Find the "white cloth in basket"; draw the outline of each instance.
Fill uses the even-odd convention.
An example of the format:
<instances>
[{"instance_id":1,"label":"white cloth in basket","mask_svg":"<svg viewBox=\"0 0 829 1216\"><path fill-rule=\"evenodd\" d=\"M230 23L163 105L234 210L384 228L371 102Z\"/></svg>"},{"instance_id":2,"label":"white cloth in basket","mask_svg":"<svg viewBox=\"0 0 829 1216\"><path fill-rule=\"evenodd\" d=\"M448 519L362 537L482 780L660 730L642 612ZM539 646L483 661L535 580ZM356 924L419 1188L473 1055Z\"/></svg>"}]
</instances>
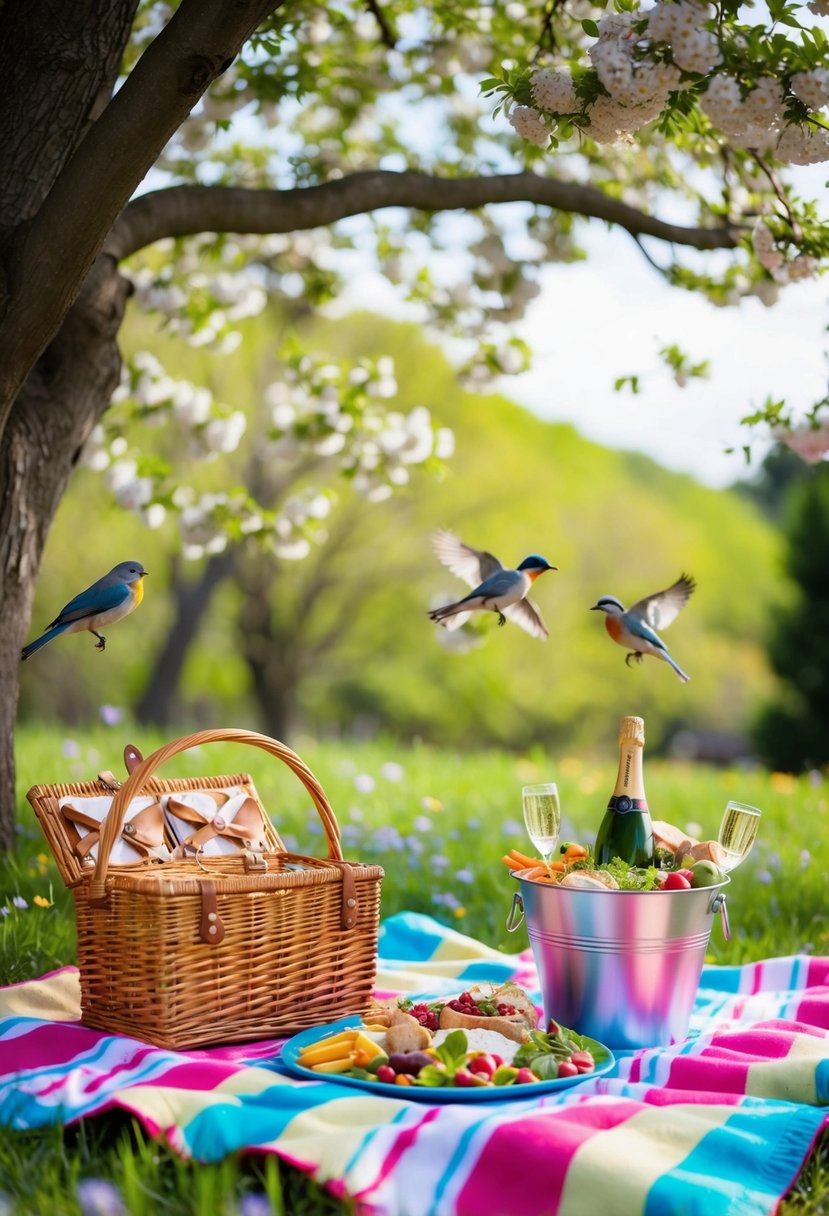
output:
<instances>
[{"instance_id":1,"label":"white cloth in basket","mask_svg":"<svg viewBox=\"0 0 829 1216\"><path fill-rule=\"evenodd\" d=\"M117 837L110 853L110 863L114 865L127 865L142 861L148 856L162 860L168 860L170 855L163 838L163 817L142 816L136 828L132 821L148 808L158 804L158 799L150 796L141 796L132 800L126 810L121 831ZM113 795L97 796L63 796L58 803L63 815L75 828L82 843L92 832L96 840L88 849L82 848L77 851L93 863L97 861L99 829L81 820L85 818L102 824L110 810L113 800ZM131 828L142 842L137 845L130 841Z\"/></svg>"},{"instance_id":2,"label":"white cloth in basket","mask_svg":"<svg viewBox=\"0 0 829 1216\"><path fill-rule=\"evenodd\" d=\"M198 848L204 855L224 855L237 853L247 847L261 852L265 848L264 825L260 808L246 791L237 787L209 790L193 790L163 795L161 800L171 833L179 845L190 844L198 834ZM175 812L187 807L193 814L185 817ZM245 829L239 836L234 833L234 825L238 815L237 829ZM211 825L215 826L215 831L205 830Z\"/></svg>"}]
</instances>

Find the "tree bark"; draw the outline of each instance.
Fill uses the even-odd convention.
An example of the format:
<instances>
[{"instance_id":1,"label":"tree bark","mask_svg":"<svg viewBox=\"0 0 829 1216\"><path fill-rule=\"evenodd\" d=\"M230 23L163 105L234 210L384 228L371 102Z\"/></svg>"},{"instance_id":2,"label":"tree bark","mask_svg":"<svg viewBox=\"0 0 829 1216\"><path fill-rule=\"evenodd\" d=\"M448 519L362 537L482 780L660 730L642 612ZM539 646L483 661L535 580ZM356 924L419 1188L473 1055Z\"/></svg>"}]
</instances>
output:
<instances>
[{"instance_id":1,"label":"tree bark","mask_svg":"<svg viewBox=\"0 0 829 1216\"><path fill-rule=\"evenodd\" d=\"M0 369L0 433L5 426L16 397L38 356L56 333L96 257L111 226L163 148L213 80L228 68L242 45L265 16L279 6L277 0L183 0L167 25L148 47L124 83L62 168L23 234L7 245L6 280L0 310L0 348L6 353ZM60 94L52 94L56 105L60 105Z\"/></svg>"},{"instance_id":2,"label":"tree bark","mask_svg":"<svg viewBox=\"0 0 829 1216\"><path fill-rule=\"evenodd\" d=\"M167 727L175 717L182 673L187 657L201 627L215 590L232 573L237 557L236 547L231 547L221 554L210 557L197 578L185 579L178 563L175 568L170 590L173 606L173 619L162 646L156 657L150 676L137 703L135 712L138 722Z\"/></svg>"},{"instance_id":3,"label":"tree bark","mask_svg":"<svg viewBox=\"0 0 829 1216\"><path fill-rule=\"evenodd\" d=\"M0 636L0 848L13 845L15 816L14 724L19 688L20 648L29 625L36 580L49 528L85 441L107 407L119 379L121 362L116 340L129 287L110 258L100 258L55 340L46 349L22 390L0 442L0 472L6 491L0 498L0 617L6 625Z\"/></svg>"}]
</instances>

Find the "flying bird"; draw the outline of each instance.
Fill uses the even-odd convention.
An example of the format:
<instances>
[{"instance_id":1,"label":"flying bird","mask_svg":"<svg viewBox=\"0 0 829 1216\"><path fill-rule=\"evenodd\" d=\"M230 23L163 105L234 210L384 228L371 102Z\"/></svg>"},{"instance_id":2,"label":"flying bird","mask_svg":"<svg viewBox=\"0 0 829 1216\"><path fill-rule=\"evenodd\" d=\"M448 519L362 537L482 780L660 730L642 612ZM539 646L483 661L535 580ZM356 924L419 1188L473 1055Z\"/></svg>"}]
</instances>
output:
<instances>
[{"instance_id":1,"label":"flying bird","mask_svg":"<svg viewBox=\"0 0 829 1216\"><path fill-rule=\"evenodd\" d=\"M615 597L602 596L590 610L601 610L606 614L605 625L608 633L613 640L630 651L624 661L629 665L632 658L640 663L645 655L652 655L668 663L684 683L691 679L673 659L656 631L670 625L687 602L696 585L693 577L683 574L671 587L637 601L627 612Z\"/></svg>"},{"instance_id":2,"label":"flying bird","mask_svg":"<svg viewBox=\"0 0 829 1216\"><path fill-rule=\"evenodd\" d=\"M24 661L32 654L60 634L81 632L87 630L97 638L96 649L105 650L106 638L98 631L104 626L117 622L137 608L143 597L143 582L146 572L139 561L126 561L118 564L109 572L69 602L50 625L45 633L23 648L21 657Z\"/></svg>"},{"instance_id":3,"label":"flying bird","mask_svg":"<svg viewBox=\"0 0 829 1216\"><path fill-rule=\"evenodd\" d=\"M499 625L503 626L507 617L531 635L544 640L550 635L536 605L527 596L534 581L547 570L557 570L546 559L536 554L526 557L516 569L508 569L491 553L468 546L449 531L437 531L432 541L435 554L444 565L474 589L460 600L429 611L429 618L451 630L462 626L474 611L494 611L499 617Z\"/></svg>"}]
</instances>

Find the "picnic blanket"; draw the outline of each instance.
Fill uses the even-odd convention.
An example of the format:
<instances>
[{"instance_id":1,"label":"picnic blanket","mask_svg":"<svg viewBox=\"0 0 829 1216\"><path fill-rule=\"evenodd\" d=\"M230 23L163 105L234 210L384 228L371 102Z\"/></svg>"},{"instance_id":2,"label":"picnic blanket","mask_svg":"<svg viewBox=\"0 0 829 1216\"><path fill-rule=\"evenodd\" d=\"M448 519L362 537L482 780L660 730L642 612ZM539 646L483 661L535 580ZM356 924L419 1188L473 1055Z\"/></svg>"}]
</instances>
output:
<instances>
[{"instance_id":1,"label":"picnic blanket","mask_svg":"<svg viewBox=\"0 0 829 1216\"><path fill-rule=\"evenodd\" d=\"M328 1080L302 1081L279 1071L279 1044L275 1041L177 1053L80 1025L78 973L72 967L0 991L0 1124L19 1129L70 1122L122 1107L183 1155L210 1162L240 1150L270 1151L313 1175L337 1194L353 1197L364 1216L680 1216L758 1216L775 1211L829 1115L829 1041L829 959L795 955L743 966L704 967L689 1040L672 1047L621 1054L613 1072L568 1089L524 1100L438 1105L378 1096ZM378 993L450 994L477 980L515 979L539 998L531 954L505 955L419 914L401 913L381 925Z\"/></svg>"}]
</instances>

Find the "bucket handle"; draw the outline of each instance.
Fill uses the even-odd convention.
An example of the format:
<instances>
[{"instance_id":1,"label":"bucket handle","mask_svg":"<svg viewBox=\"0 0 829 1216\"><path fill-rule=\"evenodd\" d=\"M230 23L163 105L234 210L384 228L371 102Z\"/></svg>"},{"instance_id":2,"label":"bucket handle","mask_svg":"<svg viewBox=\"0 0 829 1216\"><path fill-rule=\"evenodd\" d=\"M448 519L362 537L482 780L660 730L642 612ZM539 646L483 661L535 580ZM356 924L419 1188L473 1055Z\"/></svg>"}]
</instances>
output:
<instances>
[{"instance_id":1,"label":"bucket handle","mask_svg":"<svg viewBox=\"0 0 829 1216\"><path fill-rule=\"evenodd\" d=\"M522 895L520 891L516 891L513 895L513 899L511 908L507 918L506 925L507 931L511 933L517 930L520 926L524 919L524 908ZM520 919L516 920L516 913L520 908Z\"/></svg>"},{"instance_id":2,"label":"bucket handle","mask_svg":"<svg viewBox=\"0 0 829 1216\"><path fill-rule=\"evenodd\" d=\"M726 894L723 892L717 892L712 899L708 910L712 913L719 911L720 915L723 937L726 942L730 941L731 937L729 918L727 909Z\"/></svg>"}]
</instances>

